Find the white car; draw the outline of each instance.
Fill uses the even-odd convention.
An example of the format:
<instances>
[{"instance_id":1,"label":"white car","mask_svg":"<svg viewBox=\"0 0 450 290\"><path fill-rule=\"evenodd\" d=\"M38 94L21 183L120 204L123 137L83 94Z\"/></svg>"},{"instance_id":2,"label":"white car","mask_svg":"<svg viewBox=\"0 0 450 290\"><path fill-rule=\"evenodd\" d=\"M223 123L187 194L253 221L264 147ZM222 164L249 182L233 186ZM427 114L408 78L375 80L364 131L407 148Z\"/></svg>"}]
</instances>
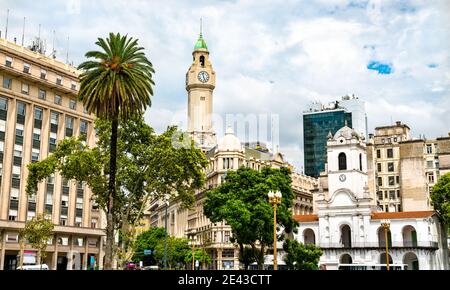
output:
<instances>
[{"instance_id":1,"label":"white car","mask_svg":"<svg viewBox=\"0 0 450 290\"><path fill-rule=\"evenodd\" d=\"M29 265L21 266L17 267L17 270L49 270L49 269L48 265L44 264L40 265Z\"/></svg>"}]
</instances>

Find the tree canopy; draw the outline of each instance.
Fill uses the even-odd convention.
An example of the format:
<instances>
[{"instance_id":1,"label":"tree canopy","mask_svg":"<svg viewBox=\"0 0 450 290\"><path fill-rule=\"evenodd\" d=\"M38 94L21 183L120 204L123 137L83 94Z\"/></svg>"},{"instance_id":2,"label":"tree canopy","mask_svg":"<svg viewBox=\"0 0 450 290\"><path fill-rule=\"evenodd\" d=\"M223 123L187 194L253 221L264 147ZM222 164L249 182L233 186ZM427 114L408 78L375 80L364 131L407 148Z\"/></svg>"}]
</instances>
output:
<instances>
[{"instance_id":1,"label":"tree canopy","mask_svg":"<svg viewBox=\"0 0 450 290\"><path fill-rule=\"evenodd\" d=\"M450 226L450 172L441 176L437 182L432 188L430 195L433 205L434 209L438 214L441 221L448 226Z\"/></svg>"},{"instance_id":2,"label":"tree canopy","mask_svg":"<svg viewBox=\"0 0 450 290\"><path fill-rule=\"evenodd\" d=\"M207 196L204 206L205 215L213 222L219 222L224 221L231 226L233 237L238 244L249 245L253 248L259 247L259 256L257 260L260 270L263 266L265 250L268 245L272 245L273 241L273 206L269 203L267 194L271 190L279 190L282 194L281 204L277 207L277 223L284 228L284 231L288 233L294 231L298 223L293 219L291 209L293 204L294 194L291 188L291 183L290 170L286 168L275 169L266 167L259 171L241 166L237 171L228 171L224 182L218 187L207 192ZM280 235L277 240L282 240L285 235Z\"/></svg>"},{"instance_id":3,"label":"tree canopy","mask_svg":"<svg viewBox=\"0 0 450 290\"><path fill-rule=\"evenodd\" d=\"M288 239L284 241L283 248L286 254L284 260L286 264L290 270L317 270L319 260L323 252L313 244L302 244L295 240Z\"/></svg>"},{"instance_id":4,"label":"tree canopy","mask_svg":"<svg viewBox=\"0 0 450 290\"><path fill-rule=\"evenodd\" d=\"M41 265L46 256L47 241L53 236L54 225L51 220L45 219L43 215L38 215L27 221L24 228L20 230L20 239L28 241L35 250L39 251L37 256L39 265L40 263Z\"/></svg>"}]
</instances>

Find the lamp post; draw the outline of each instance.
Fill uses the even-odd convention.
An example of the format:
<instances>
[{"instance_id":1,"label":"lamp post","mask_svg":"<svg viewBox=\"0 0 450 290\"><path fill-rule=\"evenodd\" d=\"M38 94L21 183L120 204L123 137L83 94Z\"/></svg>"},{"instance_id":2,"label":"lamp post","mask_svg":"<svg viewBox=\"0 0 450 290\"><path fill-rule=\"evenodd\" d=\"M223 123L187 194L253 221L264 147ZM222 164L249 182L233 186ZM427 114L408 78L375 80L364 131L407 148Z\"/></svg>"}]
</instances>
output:
<instances>
[{"instance_id":1,"label":"lamp post","mask_svg":"<svg viewBox=\"0 0 450 290\"><path fill-rule=\"evenodd\" d=\"M166 207L165 208L165 231L164 248L164 270L168 269L167 268L167 231L167 214L169 203L169 196L167 195L165 195L164 199Z\"/></svg>"},{"instance_id":2,"label":"lamp post","mask_svg":"<svg viewBox=\"0 0 450 290\"><path fill-rule=\"evenodd\" d=\"M195 251L194 253L195 248L195 244L196 236L194 235L191 236L192 240L191 238L192 252L192 270L195 270Z\"/></svg>"},{"instance_id":3,"label":"lamp post","mask_svg":"<svg viewBox=\"0 0 450 290\"><path fill-rule=\"evenodd\" d=\"M274 238L273 253L274 259L273 257L273 262L274 270L277 270L277 248L276 243L277 245L277 241L276 224L277 226L276 215L277 205L281 203L281 199L282 195L280 191L275 192L269 191L268 195L269 201L269 203L273 206L274 210Z\"/></svg>"},{"instance_id":4,"label":"lamp post","mask_svg":"<svg viewBox=\"0 0 450 290\"><path fill-rule=\"evenodd\" d=\"M384 220L381 220L381 226L383 227L385 235L385 239L386 255L386 263L387 269L389 272L389 262L388 245L388 232L390 228L390 220L386 219L382 219Z\"/></svg>"}]
</instances>

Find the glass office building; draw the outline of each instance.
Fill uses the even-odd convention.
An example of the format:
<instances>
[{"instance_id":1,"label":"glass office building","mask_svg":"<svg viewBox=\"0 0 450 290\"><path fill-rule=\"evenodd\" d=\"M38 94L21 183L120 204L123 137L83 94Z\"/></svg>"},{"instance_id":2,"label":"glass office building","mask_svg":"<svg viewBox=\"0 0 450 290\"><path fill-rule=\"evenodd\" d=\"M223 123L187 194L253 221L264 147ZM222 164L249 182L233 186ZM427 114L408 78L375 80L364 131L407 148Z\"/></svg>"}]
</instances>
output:
<instances>
[{"instance_id":1,"label":"glass office building","mask_svg":"<svg viewBox=\"0 0 450 290\"><path fill-rule=\"evenodd\" d=\"M312 103L308 110L303 113L304 168L304 173L309 176L318 177L321 172L325 170L325 165L327 157L326 145L329 132L334 134L347 123L348 126L356 130L359 134L364 135L367 141L367 120L364 103L356 97L343 96L341 101L336 101L326 105L319 103Z\"/></svg>"}]
</instances>

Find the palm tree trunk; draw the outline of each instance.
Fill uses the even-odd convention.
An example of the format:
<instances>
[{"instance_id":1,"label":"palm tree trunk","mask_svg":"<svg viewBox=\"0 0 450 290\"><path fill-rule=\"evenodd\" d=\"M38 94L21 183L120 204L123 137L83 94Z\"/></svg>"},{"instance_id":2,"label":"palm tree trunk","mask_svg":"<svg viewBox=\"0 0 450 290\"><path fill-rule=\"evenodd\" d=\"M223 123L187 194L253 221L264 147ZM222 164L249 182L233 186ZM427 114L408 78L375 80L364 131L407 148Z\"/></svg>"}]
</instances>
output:
<instances>
[{"instance_id":1,"label":"palm tree trunk","mask_svg":"<svg viewBox=\"0 0 450 290\"><path fill-rule=\"evenodd\" d=\"M114 200L116 193L115 183L116 175L116 166L117 144L118 119L116 116L112 121L111 133L110 162L109 188L109 197L107 217L106 238L105 259L105 263L104 270L111 270L112 268L113 253L114 239L114 229L113 212Z\"/></svg>"}]
</instances>

